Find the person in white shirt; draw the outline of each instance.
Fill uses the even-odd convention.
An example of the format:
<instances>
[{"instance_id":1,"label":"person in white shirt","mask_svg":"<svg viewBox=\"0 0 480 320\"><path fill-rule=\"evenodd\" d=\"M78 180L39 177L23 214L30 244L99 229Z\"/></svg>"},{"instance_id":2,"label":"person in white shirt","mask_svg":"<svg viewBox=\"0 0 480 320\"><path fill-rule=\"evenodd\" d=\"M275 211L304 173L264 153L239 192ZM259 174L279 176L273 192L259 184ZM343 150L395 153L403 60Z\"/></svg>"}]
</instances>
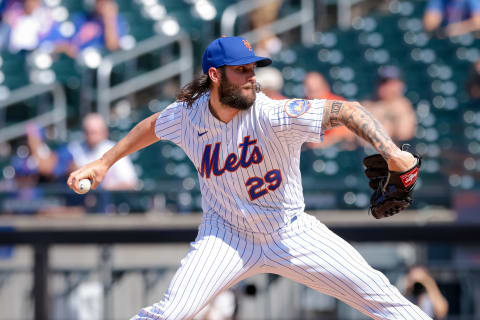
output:
<instances>
[{"instance_id":1,"label":"person in white shirt","mask_svg":"<svg viewBox=\"0 0 480 320\"><path fill-rule=\"evenodd\" d=\"M52 14L52 10L48 7L44 5L42 1L38 0L27 0L23 1L14 1L9 4L7 2L7 8L3 16L3 21L7 24L10 29L9 41L8 46L11 53L16 53L22 50L34 50L38 48L43 40L47 38L56 26L56 22Z\"/></svg>"},{"instance_id":2,"label":"person in white shirt","mask_svg":"<svg viewBox=\"0 0 480 320\"><path fill-rule=\"evenodd\" d=\"M68 149L72 155L75 169L83 166L99 158L116 144L108 138L109 132L105 122L101 115L96 113L91 113L86 115L83 121L83 129L85 141L74 141L68 144ZM128 190L135 189L138 182L138 178L131 161L127 156L115 164L108 173L102 183L102 187L107 190Z\"/></svg>"},{"instance_id":3,"label":"person in white shirt","mask_svg":"<svg viewBox=\"0 0 480 320\"><path fill-rule=\"evenodd\" d=\"M93 161L102 155L115 145L114 141L108 140L109 131L103 118L98 113L91 113L86 115L83 121L83 127L84 139L79 141L72 141L66 146L57 149L53 151L45 144L39 128L33 124L28 125L27 130L28 145L37 164L39 173L47 177L57 179ZM138 182L138 178L133 165L129 157L125 157L116 163L108 173L105 178L102 184L102 188L106 190L131 190L136 188Z\"/></svg>"}]
</instances>

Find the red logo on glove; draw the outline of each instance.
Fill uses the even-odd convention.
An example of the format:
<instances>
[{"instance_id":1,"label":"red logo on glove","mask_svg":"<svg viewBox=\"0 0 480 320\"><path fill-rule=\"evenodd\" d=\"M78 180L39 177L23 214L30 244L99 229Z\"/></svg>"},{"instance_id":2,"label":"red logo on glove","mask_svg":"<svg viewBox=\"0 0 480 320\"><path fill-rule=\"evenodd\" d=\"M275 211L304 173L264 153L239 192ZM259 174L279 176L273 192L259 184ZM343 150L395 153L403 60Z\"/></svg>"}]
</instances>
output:
<instances>
[{"instance_id":1,"label":"red logo on glove","mask_svg":"<svg viewBox=\"0 0 480 320\"><path fill-rule=\"evenodd\" d=\"M408 187L415 183L417 179L418 175L418 167L417 167L412 170L400 176L401 180L405 187Z\"/></svg>"}]
</instances>

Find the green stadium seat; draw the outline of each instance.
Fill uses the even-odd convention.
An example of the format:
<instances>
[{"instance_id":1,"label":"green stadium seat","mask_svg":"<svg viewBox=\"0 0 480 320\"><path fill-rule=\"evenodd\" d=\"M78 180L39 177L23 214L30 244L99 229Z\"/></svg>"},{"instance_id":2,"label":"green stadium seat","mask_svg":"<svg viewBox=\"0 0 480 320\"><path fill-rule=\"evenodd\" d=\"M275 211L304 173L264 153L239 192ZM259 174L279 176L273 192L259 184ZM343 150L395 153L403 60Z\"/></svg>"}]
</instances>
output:
<instances>
[{"instance_id":1,"label":"green stadium seat","mask_svg":"<svg viewBox=\"0 0 480 320\"><path fill-rule=\"evenodd\" d=\"M0 70L3 72L5 78L3 84L11 90L13 90L26 85L30 82L29 81L26 65L26 59L25 54L21 53L13 54L6 52L2 52L1 55L2 62Z\"/></svg>"}]
</instances>

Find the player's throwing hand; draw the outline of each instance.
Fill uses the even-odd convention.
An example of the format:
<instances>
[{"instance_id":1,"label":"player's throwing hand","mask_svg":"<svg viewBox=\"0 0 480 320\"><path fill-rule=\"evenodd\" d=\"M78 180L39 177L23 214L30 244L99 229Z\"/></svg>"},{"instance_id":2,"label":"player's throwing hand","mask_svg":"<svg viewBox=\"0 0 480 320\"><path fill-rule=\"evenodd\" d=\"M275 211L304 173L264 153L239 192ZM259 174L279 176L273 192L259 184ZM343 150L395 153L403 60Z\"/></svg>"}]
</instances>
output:
<instances>
[{"instance_id":1,"label":"player's throwing hand","mask_svg":"<svg viewBox=\"0 0 480 320\"><path fill-rule=\"evenodd\" d=\"M79 183L82 179L86 179L90 180L91 184L91 189L95 190L102 181L106 174L109 168L102 159L98 159L78 169L71 173L67 181L68 186L75 192L80 194L85 193L80 188Z\"/></svg>"}]
</instances>

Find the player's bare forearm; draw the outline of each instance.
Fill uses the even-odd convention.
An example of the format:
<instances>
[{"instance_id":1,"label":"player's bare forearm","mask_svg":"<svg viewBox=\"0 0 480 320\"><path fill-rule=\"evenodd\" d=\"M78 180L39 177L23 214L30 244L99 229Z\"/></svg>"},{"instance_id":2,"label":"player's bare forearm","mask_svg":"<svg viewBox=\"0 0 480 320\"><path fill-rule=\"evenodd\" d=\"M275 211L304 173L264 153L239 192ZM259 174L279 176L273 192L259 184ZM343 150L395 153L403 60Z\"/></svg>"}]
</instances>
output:
<instances>
[{"instance_id":1,"label":"player's bare forearm","mask_svg":"<svg viewBox=\"0 0 480 320\"><path fill-rule=\"evenodd\" d=\"M159 114L157 113L143 120L139 123L123 138L113 147L103 155L102 159L109 168L117 161L123 157L135 152L146 147L159 140L155 133L155 124Z\"/></svg>"},{"instance_id":2,"label":"player's bare forearm","mask_svg":"<svg viewBox=\"0 0 480 320\"><path fill-rule=\"evenodd\" d=\"M334 127L344 125L358 136L362 138L371 144L387 161L400 151L400 150L391 139L382 125L368 111L357 102L349 102L343 101L327 100L325 105L323 119L323 129L327 130Z\"/></svg>"}]
</instances>

